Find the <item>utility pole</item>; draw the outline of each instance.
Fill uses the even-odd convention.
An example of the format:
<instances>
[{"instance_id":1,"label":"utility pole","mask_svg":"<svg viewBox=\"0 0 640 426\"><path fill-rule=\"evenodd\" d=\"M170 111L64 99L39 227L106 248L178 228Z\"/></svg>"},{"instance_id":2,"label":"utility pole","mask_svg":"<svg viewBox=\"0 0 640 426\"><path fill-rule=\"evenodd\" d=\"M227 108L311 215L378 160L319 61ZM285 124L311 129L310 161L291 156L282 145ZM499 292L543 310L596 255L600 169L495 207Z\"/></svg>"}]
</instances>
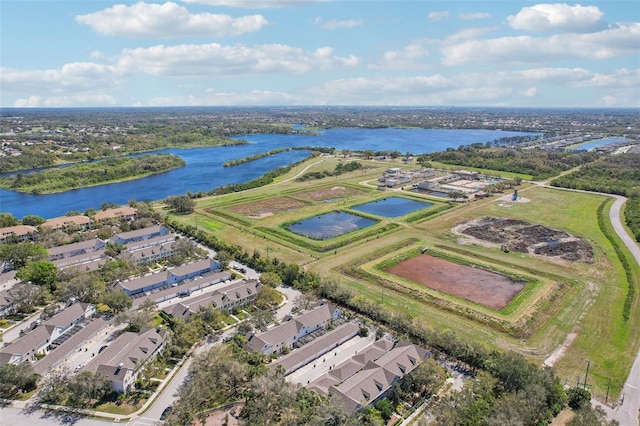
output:
<instances>
[{"instance_id":1,"label":"utility pole","mask_svg":"<svg viewBox=\"0 0 640 426\"><path fill-rule=\"evenodd\" d=\"M584 389L587 389L587 381L589 370L590 364L590 360L587 359L586 373L584 383Z\"/></svg>"},{"instance_id":2,"label":"utility pole","mask_svg":"<svg viewBox=\"0 0 640 426\"><path fill-rule=\"evenodd\" d=\"M607 388L605 400L605 404L609 403L608 402L608 396L610 388L611 380L611 378L609 378L609 380Z\"/></svg>"}]
</instances>

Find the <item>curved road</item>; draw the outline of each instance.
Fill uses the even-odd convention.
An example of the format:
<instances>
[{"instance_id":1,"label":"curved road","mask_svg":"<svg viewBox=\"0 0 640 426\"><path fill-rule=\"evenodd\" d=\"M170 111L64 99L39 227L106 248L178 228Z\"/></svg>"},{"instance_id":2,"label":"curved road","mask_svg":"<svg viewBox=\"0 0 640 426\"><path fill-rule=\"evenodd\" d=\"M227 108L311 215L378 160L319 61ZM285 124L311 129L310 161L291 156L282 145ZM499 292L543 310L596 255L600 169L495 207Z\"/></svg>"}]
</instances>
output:
<instances>
[{"instance_id":1,"label":"curved road","mask_svg":"<svg viewBox=\"0 0 640 426\"><path fill-rule=\"evenodd\" d=\"M633 364L623 390L622 404L613 410L607 407L603 407L608 413L609 417L619 421L621 425L639 425L640 407L640 352ZM637 263L640 265L640 247L631 237L626 231L620 219L621 208L626 200L625 197L613 195L616 199L610 210L610 219L614 229L623 242L629 250Z\"/></svg>"}]
</instances>

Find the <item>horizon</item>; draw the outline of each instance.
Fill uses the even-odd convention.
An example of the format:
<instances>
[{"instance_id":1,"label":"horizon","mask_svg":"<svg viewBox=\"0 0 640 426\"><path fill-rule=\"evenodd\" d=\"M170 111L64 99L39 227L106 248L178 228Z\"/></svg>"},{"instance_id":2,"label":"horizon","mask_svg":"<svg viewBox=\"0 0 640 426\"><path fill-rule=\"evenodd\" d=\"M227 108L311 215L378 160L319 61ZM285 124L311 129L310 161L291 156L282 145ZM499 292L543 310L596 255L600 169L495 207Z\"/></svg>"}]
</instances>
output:
<instances>
[{"instance_id":1,"label":"horizon","mask_svg":"<svg viewBox=\"0 0 640 426\"><path fill-rule=\"evenodd\" d=\"M333 107L593 109L640 108L640 7L636 0L592 1L587 4L522 1L479 2L475 1L305 0L145 0L139 1L79 0L2 0L1 29L0 108L86 108L195 107L239 108ZM33 28L47 28L46 38Z\"/></svg>"}]
</instances>

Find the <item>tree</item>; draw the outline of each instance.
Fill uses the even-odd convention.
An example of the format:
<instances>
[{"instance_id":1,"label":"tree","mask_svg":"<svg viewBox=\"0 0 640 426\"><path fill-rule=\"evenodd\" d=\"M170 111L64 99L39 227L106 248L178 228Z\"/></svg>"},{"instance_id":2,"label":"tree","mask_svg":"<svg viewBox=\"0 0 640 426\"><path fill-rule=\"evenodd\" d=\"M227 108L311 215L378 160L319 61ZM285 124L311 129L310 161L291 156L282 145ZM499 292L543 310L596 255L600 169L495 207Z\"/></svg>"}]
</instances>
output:
<instances>
[{"instance_id":1,"label":"tree","mask_svg":"<svg viewBox=\"0 0 640 426\"><path fill-rule=\"evenodd\" d=\"M34 373L30 363L21 362L16 364L6 364L0 365L0 398L10 398L19 392L28 392L35 389L38 376Z\"/></svg>"},{"instance_id":2,"label":"tree","mask_svg":"<svg viewBox=\"0 0 640 426\"><path fill-rule=\"evenodd\" d=\"M273 311L269 309L258 309L252 314L250 321L254 328L260 330L265 329L267 325L273 322L275 318Z\"/></svg>"},{"instance_id":3,"label":"tree","mask_svg":"<svg viewBox=\"0 0 640 426\"><path fill-rule=\"evenodd\" d=\"M224 250L218 250L216 254L216 258L220 264L220 269L224 270L228 269L229 263L232 258L228 251Z\"/></svg>"},{"instance_id":4,"label":"tree","mask_svg":"<svg viewBox=\"0 0 640 426\"><path fill-rule=\"evenodd\" d=\"M65 281L61 281L58 283L55 295L58 300L65 302L74 299L82 302L95 303L100 295L105 291L105 283L98 274L92 273L80 274Z\"/></svg>"},{"instance_id":5,"label":"tree","mask_svg":"<svg viewBox=\"0 0 640 426\"><path fill-rule=\"evenodd\" d=\"M9 213L0 213L0 228L16 226L20 224L19 220Z\"/></svg>"},{"instance_id":6,"label":"tree","mask_svg":"<svg viewBox=\"0 0 640 426\"><path fill-rule=\"evenodd\" d=\"M44 304L44 294L41 287L31 284L23 283L25 284L19 284L10 289L9 292L10 296L13 297L17 304L16 308L18 312L28 313L33 312L36 305Z\"/></svg>"},{"instance_id":7,"label":"tree","mask_svg":"<svg viewBox=\"0 0 640 426\"><path fill-rule=\"evenodd\" d=\"M132 303L131 299L124 291L114 290L108 290L101 296L101 302L105 304L110 308L112 312L116 313L121 312L131 307Z\"/></svg>"},{"instance_id":8,"label":"tree","mask_svg":"<svg viewBox=\"0 0 640 426\"><path fill-rule=\"evenodd\" d=\"M257 308L264 310L268 310L272 309L276 307L281 303L283 299L283 294L271 287L264 285L258 290L258 293L254 303Z\"/></svg>"},{"instance_id":9,"label":"tree","mask_svg":"<svg viewBox=\"0 0 640 426\"><path fill-rule=\"evenodd\" d=\"M99 400L108 395L111 391L111 384L102 373L95 373L88 371L83 371L76 376L74 380L69 383L70 394L69 402L73 405L80 407L85 407L93 400Z\"/></svg>"},{"instance_id":10,"label":"tree","mask_svg":"<svg viewBox=\"0 0 640 426\"><path fill-rule=\"evenodd\" d=\"M51 261L35 261L29 263L16 272L16 277L24 281L29 281L44 288L46 288L52 293L56 288L55 284L57 279L57 268Z\"/></svg>"},{"instance_id":11,"label":"tree","mask_svg":"<svg viewBox=\"0 0 640 426\"><path fill-rule=\"evenodd\" d=\"M375 408L380 414L385 421L388 421L393 413L394 412L394 408L392 404L386 399L382 399L375 403Z\"/></svg>"},{"instance_id":12,"label":"tree","mask_svg":"<svg viewBox=\"0 0 640 426\"><path fill-rule=\"evenodd\" d=\"M295 299L295 303L298 308L302 310L306 310L319 301L316 295L310 292L303 292Z\"/></svg>"},{"instance_id":13,"label":"tree","mask_svg":"<svg viewBox=\"0 0 640 426\"><path fill-rule=\"evenodd\" d=\"M573 409L578 410L584 407L589 407L591 403L591 395L589 391L583 388L577 387L571 387L567 392L568 402L568 406Z\"/></svg>"},{"instance_id":14,"label":"tree","mask_svg":"<svg viewBox=\"0 0 640 426\"><path fill-rule=\"evenodd\" d=\"M7 261L12 265L14 269L19 269L26 265L29 261L42 261L48 259L48 253L46 249L40 245L29 242L21 242L17 243L12 243L0 244L0 260Z\"/></svg>"},{"instance_id":15,"label":"tree","mask_svg":"<svg viewBox=\"0 0 640 426\"><path fill-rule=\"evenodd\" d=\"M40 225L45 222L45 219L39 216L35 215L27 215L23 217L22 222L23 225L27 225L36 227Z\"/></svg>"},{"instance_id":16,"label":"tree","mask_svg":"<svg viewBox=\"0 0 640 426\"><path fill-rule=\"evenodd\" d=\"M174 213L182 215L190 214L195 211L196 201L192 199L187 195L180 195L178 196L171 196L166 199L166 202L170 209L174 211Z\"/></svg>"},{"instance_id":17,"label":"tree","mask_svg":"<svg viewBox=\"0 0 640 426\"><path fill-rule=\"evenodd\" d=\"M269 271L267 272L263 272L260 276L260 281L264 286L268 286L273 288L278 287L282 285L282 279L278 274L274 272Z\"/></svg>"}]
</instances>

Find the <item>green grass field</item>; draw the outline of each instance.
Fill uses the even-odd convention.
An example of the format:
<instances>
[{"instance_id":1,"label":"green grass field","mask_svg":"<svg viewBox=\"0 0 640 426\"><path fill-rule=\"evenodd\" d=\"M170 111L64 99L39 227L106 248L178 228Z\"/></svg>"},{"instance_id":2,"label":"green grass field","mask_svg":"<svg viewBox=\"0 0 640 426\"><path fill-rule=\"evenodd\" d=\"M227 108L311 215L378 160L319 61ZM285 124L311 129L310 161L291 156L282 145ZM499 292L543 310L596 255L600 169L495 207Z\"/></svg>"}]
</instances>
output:
<instances>
[{"instance_id":1,"label":"green grass field","mask_svg":"<svg viewBox=\"0 0 640 426\"><path fill-rule=\"evenodd\" d=\"M623 322L622 311L628 288L624 271L609 241L598 226L597 207L608 197L564 191L524 183L519 189L520 196L530 201L526 203L501 203L496 196L481 200L451 205L442 200L435 206L445 206L432 215L419 220L379 218L378 229L387 229L377 235L361 230L334 240L349 239L346 243L331 251L323 251L303 238L290 235L281 225L329 211L347 210L350 206L390 196L403 196L403 191L378 191L375 187L377 177L388 167L410 168L402 163L363 161L364 169L338 176L299 183L292 178L304 172L331 170L343 159L331 157L320 157L306 161L271 185L244 192L199 199L196 214L171 218L198 226L220 239L289 263L296 263L329 279L334 279L349 287L360 296L412 317L416 322L442 330L451 330L464 338L482 343L490 348L504 348L522 353L540 364L573 334L577 336L566 348L554 367L561 378L570 383L583 374L587 359L591 361L589 384L594 395L602 399L611 378L610 399L618 396L640 344L640 321L637 298L629 321ZM444 294L437 293L385 273L377 267L381 262L422 247L430 247L472 265L529 277L532 281L508 306L499 312ZM589 242L593 249L593 263L573 262L467 244L451 230L455 225L484 216L515 218L568 232ZM321 201L305 201L294 208L259 218L238 214L238 207L275 198L300 200L301 194L335 187L356 188L348 197ZM636 281L640 273L636 264L633 271Z\"/></svg>"}]
</instances>

